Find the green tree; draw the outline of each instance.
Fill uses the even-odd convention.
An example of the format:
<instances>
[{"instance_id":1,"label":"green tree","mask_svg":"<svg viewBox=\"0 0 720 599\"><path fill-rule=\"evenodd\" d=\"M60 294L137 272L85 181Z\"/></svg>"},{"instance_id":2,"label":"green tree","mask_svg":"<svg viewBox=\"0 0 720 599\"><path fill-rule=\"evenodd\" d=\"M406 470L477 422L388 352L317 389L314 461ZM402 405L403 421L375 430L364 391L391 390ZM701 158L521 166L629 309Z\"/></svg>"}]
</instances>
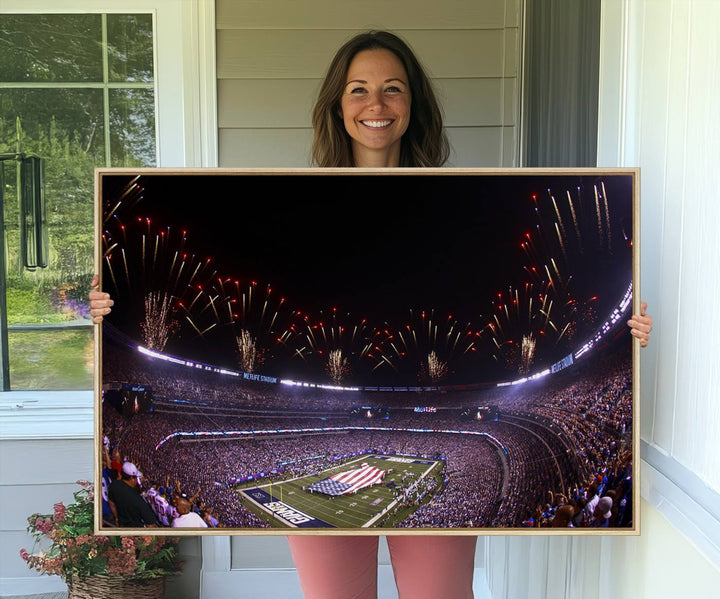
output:
<instances>
[{"instance_id":1,"label":"green tree","mask_svg":"<svg viewBox=\"0 0 720 599\"><path fill-rule=\"evenodd\" d=\"M3 210L7 271L8 320L10 325L56 323L87 315L87 295L94 268L95 219L94 202L94 168L105 166L151 166L155 165L154 75L152 15L48 14L0 15L0 149L0 154L36 155L44 159L44 182L49 249L49 267L32 271L23 267L20 249L20 215L15 160L5 160L0 167L3 171ZM11 378L15 389L16 373L38 371L32 364L41 358L46 371L54 364L61 377L70 362L81 365L88 361L87 340L93 336L89 328L75 342L69 339L78 335L65 331L11 334ZM45 380L28 384L35 388L51 388L58 373L47 372ZM63 360L54 360L49 351L63 354Z\"/></svg>"}]
</instances>

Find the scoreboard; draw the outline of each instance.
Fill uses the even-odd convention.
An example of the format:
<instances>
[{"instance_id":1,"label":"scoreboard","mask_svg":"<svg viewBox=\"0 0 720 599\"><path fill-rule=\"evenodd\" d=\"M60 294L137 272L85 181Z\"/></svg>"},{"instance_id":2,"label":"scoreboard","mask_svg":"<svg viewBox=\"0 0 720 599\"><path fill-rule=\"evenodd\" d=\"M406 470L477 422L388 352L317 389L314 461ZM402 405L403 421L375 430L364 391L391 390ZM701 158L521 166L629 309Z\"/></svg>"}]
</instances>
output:
<instances>
[{"instance_id":1,"label":"scoreboard","mask_svg":"<svg viewBox=\"0 0 720 599\"><path fill-rule=\"evenodd\" d=\"M497 406L479 406L475 407L465 408L461 413L461 418L465 420L488 421L498 421L499 413Z\"/></svg>"},{"instance_id":2,"label":"scoreboard","mask_svg":"<svg viewBox=\"0 0 720 599\"><path fill-rule=\"evenodd\" d=\"M103 401L113 406L118 412L124 416L129 417L136 414L145 413L152 411L153 397L153 392L151 386L138 385L124 383L118 386L113 384L110 388L103 389Z\"/></svg>"},{"instance_id":3,"label":"scoreboard","mask_svg":"<svg viewBox=\"0 0 720 599\"><path fill-rule=\"evenodd\" d=\"M350 414L351 417L367 419L389 419L390 416L388 407L376 406L358 406L351 409Z\"/></svg>"}]
</instances>

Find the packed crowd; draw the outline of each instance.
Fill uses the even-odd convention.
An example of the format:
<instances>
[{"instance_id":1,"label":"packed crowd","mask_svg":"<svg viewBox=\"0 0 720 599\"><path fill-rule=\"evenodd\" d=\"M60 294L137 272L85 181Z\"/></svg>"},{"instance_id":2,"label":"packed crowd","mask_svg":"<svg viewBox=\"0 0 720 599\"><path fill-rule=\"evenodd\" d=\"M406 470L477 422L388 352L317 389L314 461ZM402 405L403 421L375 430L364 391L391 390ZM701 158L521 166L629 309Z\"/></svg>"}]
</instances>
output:
<instances>
[{"instance_id":1,"label":"packed crowd","mask_svg":"<svg viewBox=\"0 0 720 599\"><path fill-rule=\"evenodd\" d=\"M632 423L631 379L627 356L620 355L540 381L473 394L443 392L444 407L429 413L415 413L410 405L433 405L438 392L423 394L394 393L390 401L383 392L354 393L321 389L290 389L268 383L230 379L216 373L190 369L156 360L148 367L143 356L135 356L116 348L104 354L104 379L152 386L155 396L155 411L126 418L106 405L103 410L103 431L118 454L144 472L143 495L171 515L178 498L191 500L191 510L199 514L209 509L218 526L264 528L267 524L244 506L232 482L260 478L282 479L320 472L352 457L370 452L438 457L446 460L445 480L439 486L416 488L403 500L417 507L401 526L421 527L546 526L571 503L585 513L602 499L604 508L611 499L623 517L612 519L612 526L626 526L631 510L632 455L622 450ZM350 417L348 408L371 398L391 407L389 420ZM462 421L459 416L462 405L498 405L501 416L500 422ZM232 438L179 436L175 433L245 431L249 433ZM490 442L487 437L457 434L457 430L489 433L498 443ZM281 430L285 432L256 437L248 431ZM398 394L412 403L396 408ZM161 525L172 525L172 518L159 519Z\"/></svg>"},{"instance_id":2,"label":"packed crowd","mask_svg":"<svg viewBox=\"0 0 720 599\"><path fill-rule=\"evenodd\" d=\"M456 435L437 433L422 434L390 429L368 430L352 429L334 434L290 434L231 440L198 441L176 440L163 444L158 451L147 451L147 439L157 440L161 435L157 433L156 424L164 432L168 422L168 414L148 414L134 417L129 423L116 412L105 410L110 416L105 420L107 429L120 434L129 459L133 460L150 481L174 481L174 488L193 489L198 501L215 507L223 524L230 527L261 527L266 525L244 507L232 483L249 480L264 482L317 474L364 454L411 455L445 460L448 481L441 489L424 489L442 498L442 504L424 508L426 526L437 525L458 526L490 522L502 485L497 482L502 476L496 449L480 436L459 441ZM192 419L197 424L203 423L203 417L180 416L175 424L192 429ZM411 499L421 500L420 496L412 495Z\"/></svg>"},{"instance_id":3,"label":"packed crowd","mask_svg":"<svg viewBox=\"0 0 720 599\"><path fill-rule=\"evenodd\" d=\"M103 439L102 458L102 509L103 527L162 527L185 528L218 528L223 526L216 516L212 508L199 498L200 489L190 496L177 480L171 484L169 474L163 483L145 477L134 463L123 457L117 446L114 445L106 434Z\"/></svg>"},{"instance_id":4,"label":"packed crowd","mask_svg":"<svg viewBox=\"0 0 720 599\"><path fill-rule=\"evenodd\" d=\"M572 451L570 458L576 464L567 471L576 473L576 478L557 485L545 487L545 496L554 500L539 502L524 521L526 526L613 526L624 527L632 525L632 452L628 449L632 443L632 370L628 347L619 352L596 357L583 368L560 377L550 385L537 386L507 396L498 403L506 419L524 417L553 432L556 439L563 439ZM559 511L561 517L551 525ZM572 510L572 518L565 518Z\"/></svg>"},{"instance_id":5,"label":"packed crowd","mask_svg":"<svg viewBox=\"0 0 720 599\"><path fill-rule=\"evenodd\" d=\"M555 493L548 491L545 503L537 505L532 515L523 521L523 526L536 527L553 527L572 528L595 527L601 528L612 527L631 527L633 522L632 497L633 484L632 469L632 459L628 452L623 452L619 460L623 466L593 477L581 485L568 488L567 493Z\"/></svg>"}]
</instances>

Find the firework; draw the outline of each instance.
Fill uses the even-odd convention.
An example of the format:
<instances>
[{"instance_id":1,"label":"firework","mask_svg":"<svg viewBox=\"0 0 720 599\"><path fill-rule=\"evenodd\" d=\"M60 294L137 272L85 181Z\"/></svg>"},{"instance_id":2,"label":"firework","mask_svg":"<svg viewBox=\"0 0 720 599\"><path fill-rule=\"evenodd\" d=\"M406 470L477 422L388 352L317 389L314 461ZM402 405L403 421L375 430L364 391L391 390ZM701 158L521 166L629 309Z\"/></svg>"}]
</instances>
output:
<instances>
[{"instance_id":1,"label":"firework","mask_svg":"<svg viewBox=\"0 0 720 599\"><path fill-rule=\"evenodd\" d=\"M211 257L202 257L192 251L186 230L178 227L160 227L147 217L137 217L128 225L120 224L118 219L113 220L113 228L107 228L103 236L105 268L111 282L111 294L130 304L132 314L144 310L140 319L142 332L168 328L168 336L182 331L181 322L192 338L204 338L212 331L217 345L227 344L229 355L236 347L243 370L251 372L289 343L298 326L291 326L295 313L286 301L273 292L271 285L250 281L244 284L237 278L220 275ZM142 306L132 305L137 296L155 298ZM163 327L166 322L173 322L173 327ZM252 340L252 351L247 347ZM162 298L162 310L158 304Z\"/></svg>"},{"instance_id":2,"label":"firework","mask_svg":"<svg viewBox=\"0 0 720 599\"><path fill-rule=\"evenodd\" d=\"M524 360L523 352L524 338L533 339L531 358L534 356L535 348L538 338L545 345L555 346L566 334L563 330L568 314L572 309L572 299L569 304L563 304L556 299L556 287L550 280L538 283L527 282L519 287L508 287L506 291L501 291L497 293L493 302L491 315L486 318L486 323L483 329L486 338L490 340L490 352L497 361L504 364L509 368L522 371Z\"/></svg>"},{"instance_id":3,"label":"firework","mask_svg":"<svg viewBox=\"0 0 720 599\"><path fill-rule=\"evenodd\" d=\"M575 232L578 245L579 252L581 255L583 251L582 247L582 243L578 220L573 201L572 196L569 190L566 190L566 196L568 200L568 205L570 210Z\"/></svg>"},{"instance_id":4,"label":"firework","mask_svg":"<svg viewBox=\"0 0 720 599\"><path fill-rule=\"evenodd\" d=\"M110 220L116 218L119 213L129 210L143 198L144 189L140 180L142 176L136 175L124 184L117 194L110 194L104 208L104 224L107 225Z\"/></svg>"},{"instance_id":5,"label":"firework","mask_svg":"<svg viewBox=\"0 0 720 599\"><path fill-rule=\"evenodd\" d=\"M560 211L559 211L557 203L554 196L550 192L550 190L548 190L555 212L557 219L554 225L559 244L562 250L563 256L567 258L565 243L565 239L566 233L565 228Z\"/></svg>"},{"instance_id":6,"label":"firework","mask_svg":"<svg viewBox=\"0 0 720 599\"><path fill-rule=\"evenodd\" d=\"M134 310L132 325L142 328L144 343L162 347L175 344L175 332L191 347L229 359L236 356L243 371L286 375L285 366L303 376L319 378L324 374L335 381L353 376L361 382L363 368L386 380L406 384L412 376L435 383L459 375L466 365L476 366L478 360L491 356L517 371L534 367L565 349L597 311L593 300L584 299L596 265L602 267L612 251L613 228L616 205L608 202L607 192L615 193L614 181L586 180L581 190L574 177L571 186L552 188L542 183L530 202L522 196L513 237L501 239L506 226L515 226L498 218L498 225L462 240L463 254L478 263L496 259L498 268L477 273L460 258L446 261L448 266L435 280L435 263L427 272L434 287L451 290L442 301L450 302L461 295L453 286L455 278L462 281L462 316L457 318L443 309L409 309L410 318L382 313L375 306L373 321L334 307L317 312L316 299L308 299L310 306L293 304L294 296L287 299L259 273L251 271L257 263L265 271L277 262L264 255L266 237L255 237L251 219L233 229L217 258L205 256L197 248L213 247L214 221L195 221L189 209L198 199L177 197L184 210L165 214L179 222L163 227L148 214L154 206L143 198L142 177L127 178L107 205L102 239L107 290L120 300L119 310ZM422 307L438 305L433 294L403 295L397 297L411 297ZM504 275L494 295L487 297L485 283ZM304 265L296 267L286 282L289 287L302 278ZM444 267L445 248L431 251L433 261ZM198 241L183 227L191 223L204 232ZM290 360L279 369L278 358L291 357L299 362L297 370ZM329 291L329 297L348 297L343 285L337 285L342 292ZM283 262L274 272L281 278L287 270ZM357 294L360 298L375 292L369 282L367 292ZM322 284L313 282L311 298ZM616 249L623 245L620 235L615 238ZM421 272L421 262L407 272ZM307 251L312 269L315 254ZM189 343L200 336L204 344Z\"/></svg>"},{"instance_id":7,"label":"firework","mask_svg":"<svg viewBox=\"0 0 720 599\"><path fill-rule=\"evenodd\" d=\"M463 324L450 314L443 317L436 317L435 310L423 311L410 310L410 320L403 326L394 329L388 325L384 330L385 339L381 342L383 362L398 371L414 369L420 379L436 382L450 373L450 366L464 356L475 353L479 334L470 322ZM436 368L429 367L430 355Z\"/></svg>"},{"instance_id":8,"label":"firework","mask_svg":"<svg viewBox=\"0 0 720 599\"><path fill-rule=\"evenodd\" d=\"M354 316L352 313L335 308L320 311L318 315L302 314L297 320L302 323L299 329L294 328L292 343L294 356L303 360L307 363L319 362L323 365L324 371L332 378L342 374L344 379L352 372L358 372L363 369L374 370L384 361L382 343L377 340L383 333L371 326L366 318ZM343 369L337 365L338 356L342 357Z\"/></svg>"},{"instance_id":9,"label":"firework","mask_svg":"<svg viewBox=\"0 0 720 599\"><path fill-rule=\"evenodd\" d=\"M602 245L604 239L602 207L601 206L601 198L597 186L594 186L594 192L595 204L597 220L597 229L599 241Z\"/></svg>"},{"instance_id":10,"label":"firework","mask_svg":"<svg viewBox=\"0 0 720 599\"><path fill-rule=\"evenodd\" d=\"M435 351L431 351L427 358L427 362L422 364L422 367L419 374L420 379L428 379L432 384L436 384L445 378L449 372L448 364L439 359Z\"/></svg>"},{"instance_id":11,"label":"firework","mask_svg":"<svg viewBox=\"0 0 720 599\"><path fill-rule=\"evenodd\" d=\"M611 222L607 198L607 195L605 189L605 184L601 181L600 185L601 191L601 195L602 203L604 210L605 225L607 233L607 246L609 251L612 252L612 237Z\"/></svg>"},{"instance_id":12,"label":"firework","mask_svg":"<svg viewBox=\"0 0 720 599\"><path fill-rule=\"evenodd\" d=\"M173 319L172 315L170 298L164 293L148 293L145 297L145 317L141 325L143 344L149 349L156 351L163 351L170 336L177 326L177 322Z\"/></svg>"},{"instance_id":13,"label":"firework","mask_svg":"<svg viewBox=\"0 0 720 599\"><path fill-rule=\"evenodd\" d=\"M342 349L337 349L329 352L329 353L326 365L326 371L331 380L336 384L340 384L351 372L350 366L347 358L343 356L343 352Z\"/></svg>"},{"instance_id":14,"label":"firework","mask_svg":"<svg viewBox=\"0 0 720 599\"><path fill-rule=\"evenodd\" d=\"M242 370L249 373L253 373L258 365L261 363L255 338L254 339L248 331L243 329L236 338L236 342L238 347L239 357L239 364Z\"/></svg>"},{"instance_id":15,"label":"firework","mask_svg":"<svg viewBox=\"0 0 720 599\"><path fill-rule=\"evenodd\" d=\"M490 342L489 350L496 360L512 370L526 371L538 355L550 349L567 349L580 330L592 327L597 313L595 306L598 297L584 298L578 297L578 289L592 281L593 272L588 270L585 261L613 255L611 218L605 186L602 181L587 187L592 190L590 202L585 201L582 187L562 190L567 202L559 202L551 188L541 198L536 194L531 195L536 222L534 227L524 233L520 241L520 248L526 263L518 275L519 281L498 292L491 302L490 315L484 318L483 333Z\"/></svg>"},{"instance_id":16,"label":"firework","mask_svg":"<svg viewBox=\"0 0 720 599\"><path fill-rule=\"evenodd\" d=\"M249 364L242 356L245 351L249 351L244 343L251 338L254 349L253 369L285 354L295 351L294 341L299 335L303 323L302 314L292 307L285 297L275 292L271 284L250 280L244 283L240 279L218 277L213 283L213 289L222 300L218 315L221 324L231 329L239 351L239 359L243 369L247 371Z\"/></svg>"},{"instance_id":17,"label":"firework","mask_svg":"<svg viewBox=\"0 0 720 599\"><path fill-rule=\"evenodd\" d=\"M529 373L534 357L535 352L536 340L532 335L526 335L522 337L521 352L521 356L519 373L525 374Z\"/></svg>"},{"instance_id":18,"label":"firework","mask_svg":"<svg viewBox=\"0 0 720 599\"><path fill-rule=\"evenodd\" d=\"M183 330L182 323L192 336L203 337L220 323L220 312L226 299L213 289L212 281L216 274L211 258L200 258L188 248L187 232L179 228L157 226L149 217L136 217L128 224L122 223L117 212L102 235L105 269L110 281L109 292L122 302L124 313L131 322L140 323L141 335L145 344L154 349L164 348L171 337ZM114 313L109 316L111 322L115 317Z\"/></svg>"}]
</instances>

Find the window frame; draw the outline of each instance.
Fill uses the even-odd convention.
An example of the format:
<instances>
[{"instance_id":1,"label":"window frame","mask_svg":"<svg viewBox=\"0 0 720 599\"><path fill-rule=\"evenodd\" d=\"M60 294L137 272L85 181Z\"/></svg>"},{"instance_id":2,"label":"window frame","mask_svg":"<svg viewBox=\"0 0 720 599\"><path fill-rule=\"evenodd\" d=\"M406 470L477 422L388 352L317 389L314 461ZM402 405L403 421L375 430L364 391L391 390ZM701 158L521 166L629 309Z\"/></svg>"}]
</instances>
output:
<instances>
[{"instance_id":1,"label":"window frame","mask_svg":"<svg viewBox=\"0 0 720 599\"><path fill-rule=\"evenodd\" d=\"M21 6L11 0L0 0L0 14L75 14L100 13L113 14L150 13L153 18L153 31L157 167L217 167L217 129L215 51L215 3L202 0L150 0L125 2L121 8L109 0L25 0ZM94 431L94 390L63 391L25 390L0 392L0 439L33 439L92 438ZM96 246L95 269L99 273L100 257ZM99 362L99 348L95 343L95 364ZM97 388L97 370L93 387Z\"/></svg>"}]
</instances>

